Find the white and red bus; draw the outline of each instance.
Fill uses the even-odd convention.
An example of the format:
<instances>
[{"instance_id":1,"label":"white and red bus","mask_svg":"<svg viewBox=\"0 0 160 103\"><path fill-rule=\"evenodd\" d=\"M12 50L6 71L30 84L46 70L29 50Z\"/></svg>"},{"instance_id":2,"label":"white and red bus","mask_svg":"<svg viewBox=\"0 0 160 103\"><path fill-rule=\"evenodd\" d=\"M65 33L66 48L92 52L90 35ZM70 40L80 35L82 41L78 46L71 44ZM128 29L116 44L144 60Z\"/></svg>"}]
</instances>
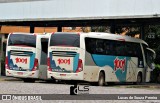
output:
<instances>
[{"instance_id":1,"label":"white and red bus","mask_svg":"<svg viewBox=\"0 0 160 103\"><path fill-rule=\"evenodd\" d=\"M24 82L33 82L37 79L46 79L47 67L47 59L48 41L49 37L48 35L24 33L10 33L8 37L6 49L6 59L5 64L6 76L11 76L20 78L24 80Z\"/></svg>"},{"instance_id":2,"label":"white and red bus","mask_svg":"<svg viewBox=\"0 0 160 103\"><path fill-rule=\"evenodd\" d=\"M62 33L58 32L53 34L52 34L49 40L48 55L48 78L51 78L59 80L81 80L91 82L95 82L102 87L105 83L120 82L135 82L133 83L150 82L150 73L154 66L152 66L155 53L154 51L148 48L148 44L144 41L140 39L136 39L131 37L112 34L104 33Z\"/></svg>"}]
</instances>

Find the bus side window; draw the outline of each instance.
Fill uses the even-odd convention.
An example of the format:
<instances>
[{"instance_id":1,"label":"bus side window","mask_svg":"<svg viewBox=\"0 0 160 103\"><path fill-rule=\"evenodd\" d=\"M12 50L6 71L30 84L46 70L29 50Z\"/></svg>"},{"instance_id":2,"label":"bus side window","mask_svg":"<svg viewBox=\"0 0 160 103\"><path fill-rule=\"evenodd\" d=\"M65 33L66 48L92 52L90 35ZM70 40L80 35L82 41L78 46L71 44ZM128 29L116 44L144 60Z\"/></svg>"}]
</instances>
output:
<instances>
[{"instance_id":1,"label":"bus side window","mask_svg":"<svg viewBox=\"0 0 160 103\"><path fill-rule=\"evenodd\" d=\"M111 52L110 48L110 44L109 41L105 41L104 44L104 54L106 55L110 55L111 54L110 50Z\"/></svg>"},{"instance_id":2,"label":"bus side window","mask_svg":"<svg viewBox=\"0 0 160 103\"><path fill-rule=\"evenodd\" d=\"M103 40L101 39L97 39L96 42L96 54L100 54L103 55L104 53L104 49Z\"/></svg>"},{"instance_id":3,"label":"bus side window","mask_svg":"<svg viewBox=\"0 0 160 103\"><path fill-rule=\"evenodd\" d=\"M115 45L116 49L116 55L119 56L126 56L126 54L125 43L122 41L116 41L116 47Z\"/></svg>"},{"instance_id":4,"label":"bus side window","mask_svg":"<svg viewBox=\"0 0 160 103\"><path fill-rule=\"evenodd\" d=\"M137 56L135 48L133 43L128 43L130 42L126 43L126 55L130 57L137 57L136 54Z\"/></svg>"},{"instance_id":5,"label":"bus side window","mask_svg":"<svg viewBox=\"0 0 160 103\"><path fill-rule=\"evenodd\" d=\"M95 54L96 52L96 48L95 50L96 43L95 39L91 38L85 38L86 51L92 54Z\"/></svg>"},{"instance_id":6,"label":"bus side window","mask_svg":"<svg viewBox=\"0 0 160 103\"><path fill-rule=\"evenodd\" d=\"M109 41L110 43L110 53L111 51L110 55L116 55L116 47L115 49L116 45L116 41Z\"/></svg>"},{"instance_id":7,"label":"bus side window","mask_svg":"<svg viewBox=\"0 0 160 103\"><path fill-rule=\"evenodd\" d=\"M131 55L132 57L132 51L130 43L128 43L125 45L126 47L127 54L126 55L130 57Z\"/></svg>"}]
</instances>

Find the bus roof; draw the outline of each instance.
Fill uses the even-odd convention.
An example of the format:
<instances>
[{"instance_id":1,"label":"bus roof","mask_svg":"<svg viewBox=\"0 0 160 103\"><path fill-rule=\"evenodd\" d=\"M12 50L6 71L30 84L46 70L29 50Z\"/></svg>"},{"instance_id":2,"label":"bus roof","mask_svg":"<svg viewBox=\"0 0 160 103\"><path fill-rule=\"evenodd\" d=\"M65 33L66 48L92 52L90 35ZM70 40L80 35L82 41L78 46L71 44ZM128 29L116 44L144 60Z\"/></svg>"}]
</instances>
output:
<instances>
[{"instance_id":1,"label":"bus roof","mask_svg":"<svg viewBox=\"0 0 160 103\"><path fill-rule=\"evenodd\" d=\"M37 35L48 36L52 34L50 33L30 33L18 32L14 32L9 34L16 34L29 35Z\"/></svg>"},{"instance_id":2,"label":"bus roof","mask_svg":"<svg viewBox=\"0 0 160 103\"><path fill-rule=\"evenodd\" d=\"M45 34L41 34L35 33L38 35L35 35L39 38L49 38L51 34L49 33Z\"/></svg>"},{"instance_id":3,"label":"bus roof","mask_svg":"<svg viewBox=\"0 0 160 103\"><path fill-rule=\"evenodd\" d=\"M87 33L83 33L81 34L85 37L97 38L106 39L112 40L123 41L133 42L138 43L142 43L148 46L148 45L144 40L135 38L128 36L124 36L116 34L107 33L95 32L91 32Z\"/></svg>"},{"instance_id":4,"label":"bus roof","mask_svg":"<svg viewBox=\"0 0 160 103\"><path fill-rule=\"evenodd\" d=\"M55 32L51 34L78 34L79 36L80 32Z\"/></svg>"}]
</instances>

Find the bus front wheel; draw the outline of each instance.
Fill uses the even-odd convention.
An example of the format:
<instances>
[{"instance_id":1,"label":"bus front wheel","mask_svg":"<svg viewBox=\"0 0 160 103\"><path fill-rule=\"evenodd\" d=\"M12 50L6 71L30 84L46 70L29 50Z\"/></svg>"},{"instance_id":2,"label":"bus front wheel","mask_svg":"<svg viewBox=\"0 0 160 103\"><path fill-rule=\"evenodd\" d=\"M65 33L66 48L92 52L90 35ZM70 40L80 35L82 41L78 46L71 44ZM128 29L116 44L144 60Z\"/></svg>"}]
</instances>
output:
<instances>
[{"instance_id":1,"label":"bus front wheel","mask_svg":"<svg viewBox=\"0 0 160 103\"><path fill-rule=\"evenodd\" d=\"M137 78L137 80L134 84L138 85L142 83L142 74L140 73L138 73Z\"/></svg>"},{"instance_id":2,"label":"bus front wheel","mask_svg":"<svg viewBox=\"0 0 160 103\"><path fill-rule=\"evenodd\" d=\"M105 76L103 72L100 72L98 82L98 86L104 86L105 82Z\"/></svg>"}]
</instances>

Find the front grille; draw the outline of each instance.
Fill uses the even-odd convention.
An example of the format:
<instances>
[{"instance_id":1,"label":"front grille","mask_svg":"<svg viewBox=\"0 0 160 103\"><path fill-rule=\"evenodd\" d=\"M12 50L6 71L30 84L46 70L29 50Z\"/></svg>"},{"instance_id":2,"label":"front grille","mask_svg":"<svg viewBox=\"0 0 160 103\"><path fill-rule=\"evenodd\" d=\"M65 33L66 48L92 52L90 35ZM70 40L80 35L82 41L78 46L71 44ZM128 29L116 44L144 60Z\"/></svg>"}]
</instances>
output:
<instances>
[{"instance_id":1,"label":"front grille","mask_svg":"<svg viewBox=\"0 0 160 103\"><path fill-rule=\"evenodd\" d=\"M67 57L76 57L74 56L78 53L77 52L65 51L52 51L52 56L56 56Z\"/></svg>"},{"instance_id":2,"label":"front grille","mask_svg":"<svg viewBox=\"0 0 160 103\"><path fill-rule=\"evenodd\" d=\"M10 53L10 55L19 56L29 56L33 54L33 52L25 51L19 51L11 50Z\"/></svg>"}]
</instances>

